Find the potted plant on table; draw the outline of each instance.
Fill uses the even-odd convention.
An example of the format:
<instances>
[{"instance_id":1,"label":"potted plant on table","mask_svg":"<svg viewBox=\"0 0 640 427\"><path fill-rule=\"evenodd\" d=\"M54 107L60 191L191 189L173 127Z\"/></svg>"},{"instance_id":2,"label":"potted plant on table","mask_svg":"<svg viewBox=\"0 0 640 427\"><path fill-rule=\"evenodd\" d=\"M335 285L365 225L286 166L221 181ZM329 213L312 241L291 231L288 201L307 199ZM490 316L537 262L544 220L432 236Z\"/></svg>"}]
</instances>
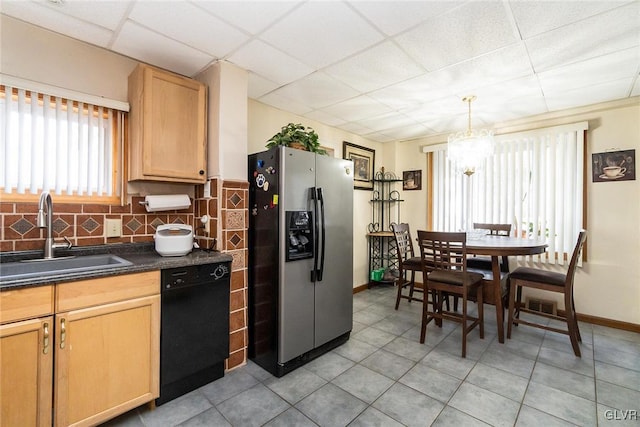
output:
<instances>
[{"instance_id":1,"label":"potted plant on table","mask_svg":"<svg viewBox=\"0 0 640 427\"><path fill-rule=\"evenodd\" d=\"M271 148L280 145L304 150L320 154L327 154L325 150L320 147L317 134L312 128L303 126L302 124L289 123L281 128L281 131L272 136L267 142L266 148Z\"/></svg>"}]
</instances>

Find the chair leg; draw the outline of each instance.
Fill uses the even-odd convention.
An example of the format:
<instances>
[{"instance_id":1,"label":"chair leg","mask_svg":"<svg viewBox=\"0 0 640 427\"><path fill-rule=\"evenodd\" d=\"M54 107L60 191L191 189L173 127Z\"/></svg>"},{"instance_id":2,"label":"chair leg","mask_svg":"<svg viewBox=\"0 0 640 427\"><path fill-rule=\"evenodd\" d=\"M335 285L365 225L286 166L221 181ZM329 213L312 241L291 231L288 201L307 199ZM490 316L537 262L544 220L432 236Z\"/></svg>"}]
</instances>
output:
<instances>
[{"instance_id":1,"label":"chair leg","mask_svg":"<svg viewBox=\"0 0 640 427\"><path fill-rule=\"evenodd\" d=\"M461 357L466 358L467 324L467 306L466 301L463 297L462 306L462 316L461 320L462 328L462 353Z\"/></svg>"},{"instance_id":2,"label":"chair leg","mask_svg":"<svg viewBox=\"0 0 640 427\"><path fill-rule=\"evenodd\" d=\"M517 297L516 301L515 312L514 314L515 318L519 319L520 314L520 310L522 298L522 287L517 287ZM515 326L518 326L517 322Z\"/></svg>"},{"instance_id":3,"label":"chair leg","mask_svg":"<svg viewBox=\"0 0 640 427\"><path fill-rule=\"evenodd\" d=\"M413 297L415 282L415 271L413 270L411 270L411 280L410 284L409 301L410 302L412 301Z\"/></svg>"},{"instance_id":4,"label":"chair leg","mask_svg":"<svg viewBox=\"0 0 640 427\"><path fill-rule=\"evenodd\" d=\"M515 301L516 299L516 290L517 284L512 280L510 284L509 299L508 315L507 332L507 338L510 339L511 337L512 326L514 322Z\"/></svg>"},{"instance_id":5,"label":"chair leg","mask_svg":"<svg viewBox=\"0 0 640 427\"><path fill-rule=\"evenodd\" d=\"M480 338L484 340L484 316L483 291L483 287L481 284L478 288L477 293L478 315L480 334Z\"/></svg>"},{"instance_id":6,"label":"chair leg","mask_svg":"<svg viewBox=\"0 0 640 427\"><path fill-rule=\"evenodd\" d=\"M404 279L402 275L400 275L396 282L398 287L397 294L397 296L395 306L395 310L398 310L400 301L401 299L402 291L404 284Z\"/></svg>"},{"instance_id":7,"label":"chair leg","mask_svg":"<svg viewBox=\"0 0 640 427\"><path fill-rule=\"evenodd\" d=\"M436 325L441 328L443 324L442 312L444 311L442 310L443 304L443 292L438 290L439 291L434 291L434 295L435 307L434 311L439 315L435 318Z\"/></svg>"},{"instance_id":8,"label":"chair leg","mask_svg":"<svg viewBox=\"0 0 640 427\"><path fill-rule=\"evenodd\" d=\"M577 337L578 336L577 323L572 307L572 299L570 294L565 294L565 303L566 317L568 332L572 346L574 352L577 357L581 357L581 353Z\"/></svg>"},{"instance_id":9,"label":"chair leg","mask_svg":"<svg viewBox=\"0 0 640 427\"><path fill-rule=\"evenodd\" d=\"M425 341L426 337L426 328L428 321L428 303L429 305L428 299L426 295L428 295L426 290L425 288L425 297L423 299L422 320L421 325L420 342L422 345ZM432 304L434 304L433 301Z\"/></svg>"},{"instance_id":10,"label":"chair leg","mask_svg":"<svg viewBox=\"0 0 640 427\"><path fill-rule=\"evenodd\" d=\"M583 342L582 341L577 320L577 315L575 309L575 301L572 294L571 299L571 305L575 322L575 326L577 334L577 338L579 342Z\"/></svg>"}]
</instances>

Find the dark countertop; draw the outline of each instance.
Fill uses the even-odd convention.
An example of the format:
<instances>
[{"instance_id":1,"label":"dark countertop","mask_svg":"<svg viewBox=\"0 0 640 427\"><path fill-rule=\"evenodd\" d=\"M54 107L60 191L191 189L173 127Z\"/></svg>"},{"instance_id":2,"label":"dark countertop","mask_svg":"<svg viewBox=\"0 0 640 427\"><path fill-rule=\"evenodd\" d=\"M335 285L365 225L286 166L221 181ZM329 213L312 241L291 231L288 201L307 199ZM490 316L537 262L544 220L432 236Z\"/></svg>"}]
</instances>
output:
<instances>
[{"instance_id":1,"label":"dark countertop","mask_svg":"<svg viewBox=\"0 0 640 427\"><path fill-rule=\"evenodd\" d=\"M5 280L0 276L0 291L58 283L148 271L165 269L195 265L232 261L232 256L216 251L208 251L200 249L194 249L189 255L173 257L162 257L155 251L153 243L144 243L142 244L119 244L82 247L76 247L66 250L56 250L56 257L62 257L105 254L116 255L132 263L132 265L71 273L67 272L20 279L13 279ZM0 262L4 263L43 258L43 251L0 252Z\"/></svg>"}]
</instances>

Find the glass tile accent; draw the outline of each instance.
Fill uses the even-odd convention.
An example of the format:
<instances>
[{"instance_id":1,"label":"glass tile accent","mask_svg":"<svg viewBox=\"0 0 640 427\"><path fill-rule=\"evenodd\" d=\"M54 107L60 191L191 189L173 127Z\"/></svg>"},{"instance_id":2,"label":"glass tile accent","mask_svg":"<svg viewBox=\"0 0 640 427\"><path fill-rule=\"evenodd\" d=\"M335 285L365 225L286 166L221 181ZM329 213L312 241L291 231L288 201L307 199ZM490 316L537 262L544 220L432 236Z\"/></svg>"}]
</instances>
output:
<instances>
[{"instance_id":1,"label":"glass tile accent","mask_svg":"<svg viewBox=\"0 0 640 427\"><path fill-rule=\"evenodd\" d=\"M238 193L234 192L232 196L229 197L229 201L233 204L234 207L236 207L239 205L242 200L242 198Z\"/></svg>"},{"instance_id":2,"label":"glass tile accent","mask_svg":"<svg viewBox=\"0 0 640 427\"><path fill-rule=\"evenodd\" d=\"M24 218L21 218L9 227L18 233L22 235L23 235L31 230L36 226Z\"/></svg>"},{"instance_id":3,"label":"glass tile accent","mask_svg":"<svg viewBox=\"0 0 640 427\"><path fill-rule=\"evenodd\" d=\"M84 229L90 233L92 233L101 225L91 217L84 221L81 225Z\"/></svg>"},{"instance_id":4,"label":"glass tile accent","mask_svg":"<svg viewBox=\"0 0 640 427\"><path fill-rule=\"evenodd\" d=\"M151 223L150 225L155 229L161 225L164 225L164 223L161 219L157 218L155 218Z\"/></svg>"},{"instance_id":5,"label":"glass tile accent","mask_svg":"<svg viewBox=\"0 0 640 427\"><path fill-rule=\"evenodd\" d=\"M132 218L130 221L125 224L125 226L134 232L138 230L142 225L136 218Z\"/></svg>"},{"instance_id":6,"label":"glass tile accent","mask_svg":"<svg viewBox=\"0 0 640 427\"><path fill-rule=\"evenodd\" d=\"M66 230L70 226L66 221L61 218L58 218L53 221L53 231L56 233L61 233Z\"/></svg>"},{"instance_id":7,"label":"glass tile accent","mask_svg":"<svg viewBox=\"0 0 640 427\"><path fill-rule=\"evenodd\" d=\"M229 240L234 246L234 247L238 245L242 240L242 237L240 236L236 233L235 232Z\"/></svg>"}]
</instances>

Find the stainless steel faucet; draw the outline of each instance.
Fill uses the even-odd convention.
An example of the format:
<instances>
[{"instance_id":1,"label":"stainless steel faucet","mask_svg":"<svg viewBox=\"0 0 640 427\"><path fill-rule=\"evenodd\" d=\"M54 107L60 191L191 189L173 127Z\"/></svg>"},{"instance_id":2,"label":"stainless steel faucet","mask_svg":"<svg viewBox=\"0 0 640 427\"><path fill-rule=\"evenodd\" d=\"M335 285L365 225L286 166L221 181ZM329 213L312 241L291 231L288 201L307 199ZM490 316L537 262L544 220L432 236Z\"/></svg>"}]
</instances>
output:
<instances>
[{"instance_id":1,"label":"stainless steel faucet","mask_svg":"<svg viewBox=\"0 0 640 427\"><path fill-rule=\"evenodd\" d=\"M37 228L46 228L46 235L44 247L44 258L49 259L54 257L53 250L57 248L71 248L72 244L67 237L63 237L66 243L54 243L54 240L52 236L53 228L53 205L51 196L48 192L44 191L40 196L38 208L37 221Z\"/></svg>"}]
</instances>

